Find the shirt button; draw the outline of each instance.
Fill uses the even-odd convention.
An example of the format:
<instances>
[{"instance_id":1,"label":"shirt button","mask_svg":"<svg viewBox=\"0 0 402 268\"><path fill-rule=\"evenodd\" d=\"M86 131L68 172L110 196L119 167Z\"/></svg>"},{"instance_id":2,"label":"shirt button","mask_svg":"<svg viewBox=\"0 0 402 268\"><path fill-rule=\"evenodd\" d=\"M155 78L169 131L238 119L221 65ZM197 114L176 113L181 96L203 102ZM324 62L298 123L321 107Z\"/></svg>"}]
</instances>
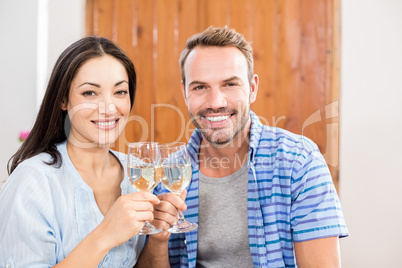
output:
<instances>
[{"instance_id":1,"label":"shirt button","mask_svg":"<svg viewBox=\"0 0 402 268\"><path fill-rule=\"evenodd\" d=\"M185 238L184 240L184 244L187 244L187 242Z\"/></svg>"},{"instance_id":2,"label":"shirt button","mask_svg":"<svg viewBox=\"0 0 402 268\"><path fill-rule=\"evenodd\" d=\"M7 263L6 268L11 268L12 267L9 263L8 265Z\"/></svg>"}]
</instances>

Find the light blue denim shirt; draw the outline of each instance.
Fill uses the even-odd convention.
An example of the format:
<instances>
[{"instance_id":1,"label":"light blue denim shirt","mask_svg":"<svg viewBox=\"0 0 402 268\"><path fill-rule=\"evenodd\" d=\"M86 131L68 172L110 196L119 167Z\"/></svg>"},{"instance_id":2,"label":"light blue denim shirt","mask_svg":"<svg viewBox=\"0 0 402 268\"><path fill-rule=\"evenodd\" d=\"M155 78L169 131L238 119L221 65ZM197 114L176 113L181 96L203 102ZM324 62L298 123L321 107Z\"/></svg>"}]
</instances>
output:
<instances>
[{"instance_id":1,"label":"light blue denim shirt","mask_svg":"<svg viewBox=\"0 0 402 268\"><path fill-rule=\"evenodd\" d=\"M43 163L52 159L50 155L43 153L25 161L16 168L3 187L0 193L0 267L50 267L60 262L93 230L99 225L104 218L98 207L92 190L83 180L73 165L67 153L66 142L56 146L62 156L62 164L60 169ZM136 235L122 245L112 249L104 258L98 267L133 267L136 262L145 242L145 237ZM121 162L125 173L125 178L121 184L121 195L137 191L128 183L126 169L126 155L113 152Z\"/></svg>"}]
</instances>

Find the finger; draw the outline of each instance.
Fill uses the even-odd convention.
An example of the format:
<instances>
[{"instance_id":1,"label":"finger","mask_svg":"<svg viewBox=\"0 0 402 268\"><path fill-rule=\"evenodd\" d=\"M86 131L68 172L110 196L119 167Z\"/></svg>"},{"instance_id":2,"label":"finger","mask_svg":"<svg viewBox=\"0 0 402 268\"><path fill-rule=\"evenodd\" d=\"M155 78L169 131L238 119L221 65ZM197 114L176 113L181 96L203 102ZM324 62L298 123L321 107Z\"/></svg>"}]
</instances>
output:
<instances>
[{"instance_id":1,"label":"finger","mask_svg":"<svg viewBox=\"0 0 402 268\"><path fill-rule=\"evenodd\" d=\"M180 197L181 197L184 202L185 200L187 195L187 191L188 190L184 189L181 194Z\"/></svg>"},{"instance_id":2,"label":"finger","mask_svg":"<svg viewBox=\"0 0 402 268\"><path fill-rule=\"evenodd\" d=\"M155 206L155 211L158 211L169 214L175 217L178 213L178 208L177 208L171 203L167 201L163 200L162 200L160 204L156 205Z\"/></svg>"},{"instance_id":3,"label":"finger","mask_svg":"<svg viewBox=\"0 0 402 268\"><path fill-rule=\"evenodd\" d=\"M126 195L127 197L133 201L145 201L150 202L154 204L159 204L160 200L159 201L158 197L151 193L147 192L138 192L134 193L131 193Z\"/></svg>"},{"instance_id":4,"label":"finger","mask_svg":"<svg viewBox=\"0 0 402 268\"><path fill-rule=\"evenodd\" d=\"M139 221L147 221L152 222L154 220L154 216L153 212L147 211L133 211L133 216L134 220Z\"/></svg>"},{"instance_id":5,"label":"finger","mask_svg":"<svg viewBox=\"0 0 402 268\"><path fill-rule=\"evenodd\" d=\"M154 220L150 223L156 227L161 229L166 230L169 228L170 228L171 224L165 221L154 217Z\"/></svg>"},{"instance_id":6,"label":"finger","mask_svg":"<svg viewBox=\"0 0 402 268\"><path fill-rule=\"evenodd\" d=\"M166 227L167 226L173 225L176 221L177 222L178 217L177 210L175 215L161 211L157 211L157 209L154 213L154 221L161 221L166 223Z\"/></svg>"},{"instance_id":7,"label":"finger","mask_svg":"<svg viewBox=\"0 0 402 268\"><path fill-rule=\"evenodd\" d=\"M132 202L128 208L137 211L149 211L153 212L154 210L154 205L152 203L148 202L137 201L133 201L129 200Z\"/></svg>"},{"instance_id":8,"label":"finger","mask_svg":"<svg viewBox=\"0 0 402 268\"><path fill-rule=\"evenodd\" d=\"M177 209L184 211L188 208L187 207L183 199L182 198L170 193L168 194L162 194L158 195L158 197L161 201L165 201L170 203Z\"/></svg>"}]
</instances>

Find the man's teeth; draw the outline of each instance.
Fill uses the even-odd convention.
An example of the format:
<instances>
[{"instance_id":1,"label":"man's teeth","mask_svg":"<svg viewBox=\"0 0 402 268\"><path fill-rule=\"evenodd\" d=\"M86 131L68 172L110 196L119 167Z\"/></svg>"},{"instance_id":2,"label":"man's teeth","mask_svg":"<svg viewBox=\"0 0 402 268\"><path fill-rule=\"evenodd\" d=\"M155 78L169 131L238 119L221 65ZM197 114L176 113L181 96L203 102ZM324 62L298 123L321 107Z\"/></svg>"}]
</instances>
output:
<instances>
[{"instance_id":1,"label":"man's teeth","mask_svg":"<svg viewBox=\"0 0 402 268\"><path fill-rule=\"evenodd\" d=\"M209 121L216 122L223 121L229 118L231 116L220 116L210 117L206 116L205 118Z\"/></svg>"},{"instance_id":2,"label":"man's teeth","mask_svg":"<svg viewBox=\"0 0 402 268\"><path fill-rule=\"evenodd\" d=\"M109 126L114 124L118 121L116 119L115 121L101 122L96 122L94 123L100 126Z\"/></svg>"}]
</instances>

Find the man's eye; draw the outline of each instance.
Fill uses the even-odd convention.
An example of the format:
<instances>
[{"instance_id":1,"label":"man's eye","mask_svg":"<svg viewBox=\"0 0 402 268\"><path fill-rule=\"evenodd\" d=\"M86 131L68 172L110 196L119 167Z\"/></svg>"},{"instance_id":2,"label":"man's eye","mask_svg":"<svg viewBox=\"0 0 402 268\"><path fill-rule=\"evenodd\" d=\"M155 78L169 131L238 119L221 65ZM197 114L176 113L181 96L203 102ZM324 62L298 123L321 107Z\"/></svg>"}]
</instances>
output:
<instances>
[{"instance_id":1,"label":"man's eye","mask_svg":"<svg viewBox=\"0 0 402 268\"><path fill-rule=\"evenodd\" d=\"M237 83L227 83L226 86L229 87L233 87L237 86Z\"/></svg>"},{"instance_id":2,"label":"man's eye","mask_svg":"<svg viewBox=\"0 0 402 268\"><path fill-rule=\"evenodd\" d=\"M197 90L201 90L205 89L205 86L203 85L200 85L196 86L192 89Z\"/></svg>"},{"instance_id":3,"label":"man's eye","mask_svg":"<svg viewBox=\"0 0 402 268\"><path fill-rule=\"evenodd\" d=\"M94 96L95 94L95 92L93 91L85 91L81 94L84 96Z\"/></svg>"}]
</instances>

